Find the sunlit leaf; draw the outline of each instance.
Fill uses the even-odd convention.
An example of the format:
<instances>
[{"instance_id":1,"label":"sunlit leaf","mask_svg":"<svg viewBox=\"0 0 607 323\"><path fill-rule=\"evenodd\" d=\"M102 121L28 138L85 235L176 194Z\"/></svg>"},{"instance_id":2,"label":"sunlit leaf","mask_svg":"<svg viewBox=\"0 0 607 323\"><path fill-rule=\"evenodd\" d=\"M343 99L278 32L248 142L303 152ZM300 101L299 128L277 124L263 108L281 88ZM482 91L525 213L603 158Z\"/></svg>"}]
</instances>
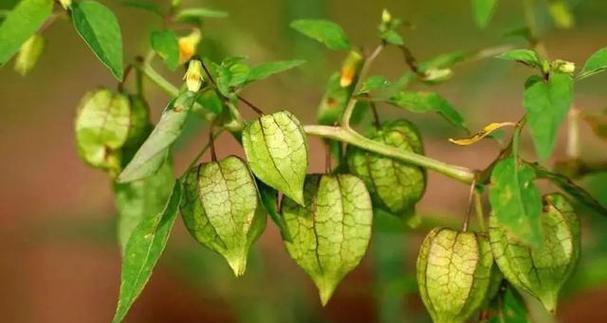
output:
<instances>
[{"instance_id":1,"label":"sunlit leaf","mask_svg":"<svg viewBox=\"0 0 607 323\"><path fill-rule=\"evenodd\" d=\"M0 67L4 66L19 50L22 44L28 40L40 27L51 13L53 2L52 0L22 0L9 12L1 23L0 28Z\"/></svg>"},{"instance_id":2,"label":"sunlit leaf","mask_svg":"<svg viewBox=\"0 0 607 323\"><path fill-rule=\"evenodd\" d=\"M318 19L300 19L292 22L290 26L301 33L326 45L329 49L338 50L348 50L351 46L347 37L341 26L331 21Z\"/></svg>"},{"instance_id":3,"label":"sunlit leaf","mask_svg":"<svg viewBox=\"0 0 607 323\"><path fill-rule=\"evenodd\" d=\"M117 19L111 10L98 2L90 0L83 1L72 4L72 17L74 27L78 33L103 64L109 68L116 79L122 82L123 76L123 49L121 32L119 24Z\"/></svg>"}]
</instances>

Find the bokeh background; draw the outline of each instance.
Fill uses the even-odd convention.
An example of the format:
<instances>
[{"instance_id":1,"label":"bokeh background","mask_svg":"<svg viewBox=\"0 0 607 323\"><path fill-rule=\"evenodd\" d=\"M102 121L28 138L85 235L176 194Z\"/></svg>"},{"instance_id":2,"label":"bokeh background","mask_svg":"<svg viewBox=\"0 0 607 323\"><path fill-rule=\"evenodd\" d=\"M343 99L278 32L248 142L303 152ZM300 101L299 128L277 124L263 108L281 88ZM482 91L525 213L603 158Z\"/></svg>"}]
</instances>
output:
<instances>
[{"instance_id":1,"label":"bokeh background","mask_svg":"<svg viewBox=\"0 0 607 323\"><path fill-rule=\"evenodd\" d=\"M47 47L37 67L28 77L20 77L8 64L0 72L0 311L3 322L108 322L112 317L119 285L120 255L115 240L115 214L110 182L105 174L85 166L78 158L74 143L73 124L77 103L86 91L101 86L116 87L110 73L96 60L66 20L59 21L46 31ZM252 252L249 268L244 278L235 279L223 260L197 244L187 234L180 219L152 279L126 320L133 322L430 322L417 295L414 274L415 259L421 238L436 221L459 227L465 212L468 187L436 174L430 174L427 194L417 208L423 223L415 232L396 225L376 227L369 251L361 266L345 279L326 309L320 306L313 284L288 257L276 229L271 224ZM294 33L287 25L295 18L329 18L341 24L355 43L369 47L377 45L376 26L383 8L389 8L393 15L404 18L412 26L405 30L406 42L420 60L450 51L483 48L507 43L525 46L523 41L501 37L504 31L524 25L520 1L501 1L491 26L481 31L474 25L470 0L389 0L366 1L332 0L183 1L186 6L200 5L229 11L229 19L209 20L204 31L204 54L219 59L225 55L245 55L254 63L293 58L307 59L307 65L251 86L242 94L268 112L288 107L306 124L314 123L315 111L329 75L339 67L342 56ZM531 71L521 66L493 59L457 66L453 80L432 88L449 99L462 112L470 128L477 129L492 121L515 121L522 115L522 84ZM580 265L564 292L557 319L562 322L607 322L607 218L583 211L583 252ZM554 30L543 1L538 1L538 17L543 39L552 57L572 60L579 68L592 52L607 45L607 2L599 0L575 0L569 2L577 19L574 30ZM470 147L454 147L446 139L463 135L432 115L413 115L388 106L380 106L382 118L407 117L419 123L426 142L427 154L437 159L481 169L495 157L500 147L490 140ZM137 9L122 7L118 1L103 0L117 15L121 23L127 59L148 51L148 32L161 26L161 20ZM605 107L607 74L576 83L575 106L584 111L600 111ZM206 140L205 126L194 123L177 149L176 168L180 173ZM388 49L378 60L371 73L396 78L407 70L399 51ZM587 125L582 125L582 156L589 161L605 159L607 143L595 139ZM595 174L579 181L607 204L607 174ZM146 88L155 121L168 98L150 83ZM227 134L218 140L219 155L242 154L242 149ZM322 171L324 154L320 141L312 139L312 171ZM1 9L11 8L17 0L1 0ZM162 72L177 84L182 74ZM555 159L564 157L563 144L558 147ZM531 145L525 138L526 155L532 156ZM244 116L255 117L245 107ZM535 320L545 321L540 312Z\"/></svg>"}]
</instances>

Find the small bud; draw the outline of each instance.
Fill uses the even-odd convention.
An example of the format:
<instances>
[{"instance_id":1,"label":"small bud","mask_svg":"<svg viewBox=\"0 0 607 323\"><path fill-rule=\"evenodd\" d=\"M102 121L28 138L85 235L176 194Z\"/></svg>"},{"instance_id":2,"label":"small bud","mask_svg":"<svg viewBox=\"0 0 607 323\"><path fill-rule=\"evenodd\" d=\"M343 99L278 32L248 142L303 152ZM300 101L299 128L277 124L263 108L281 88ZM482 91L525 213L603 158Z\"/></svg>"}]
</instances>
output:
<instances>
[{"instance_id":1,"label":"small bud","mask_svg":"<svg viewBox=\"0 0 607 323\"><path fill-rule=\"evenodd\" d=\"M67 10L71 7L72 1L73 0L59 0L60 3L62 7L66 10Z\"/></svg>"},{"instance_id":2,"label":"small bud","mask_svg":"<svg viewBox=\"0 0 607 323\"><path fill-rule=\"evenodd\" d=\"M179 64L183 64L192 58L196 51L198 45L201 39L201 33L199 29L195 29L193 32L186 36L180 37L178 41L179 47Z\"/></svg>"},{"instance_id":3,"label":"small bud","mask_svg":"<svg viewBox=\"0 0 607 323\"><path fill-rule=\"evenodd\" d=\"M186 72L184 76L184 80L186 80L186 85L189 91L194 92L199 91L202 85L203 79L203 72L202 63L198 60L192 60L189 64Z\"/></svg>"},{"instance_id":4,"label":"small bud","mask_svg":"<svg viewBox=\"0 0 607 323\"><path fill-rule=\"evenodd\" d=\"M572 62L558 59L553 62L553 67L557 72L572 74L575 70L575 64Z\"/></svg>"},{"instance_id":5,"label":"small bud","mask_svg":"<svg viewBox=\"0 0 607 323\"><path fill-rule=\"evenodd\" d=\"M33 34L21 47L19 53L15 61L15 69L20 75L24 76L34 67L38 60L43 50L44 46L44 38L38 34Z\"/></svg>"},{"instance_id":6,"label":"small bud","mask_svg":"<svg viewBox=\"0 0 607 323\"><path fill-rule=\"evenodd\" d=\"M425 73L424 81L430 83L437 83L445 81L449 79L450 79L453 74L453 72L450 68L440 69L433 68L428 70Z\"/></svg>"},{"instance_id":7,"label":"small bud","mask_svg":"<svg viewBox=\"0 0 607 323\"><path fill-rule=\"evenodd\" d=\"M384 9L382 13L381 20L382 18L382 23L383 23L387 24L391 22L392 18L392 17L390 13L387 9Z\"/></svg>"},{"instance_id":8,"label":"small bud","mask_svg":"<svg viewBox=\"0 0 607 323\"><path fill-rule=\"evenodd\" d=\"M348 87L353 83L354 79L358 77L358 74L362 65L363 59L362 55L357 51L351 51L346 58L342 66L340 77L340 87Z\"/></svg>"}]
</instances>

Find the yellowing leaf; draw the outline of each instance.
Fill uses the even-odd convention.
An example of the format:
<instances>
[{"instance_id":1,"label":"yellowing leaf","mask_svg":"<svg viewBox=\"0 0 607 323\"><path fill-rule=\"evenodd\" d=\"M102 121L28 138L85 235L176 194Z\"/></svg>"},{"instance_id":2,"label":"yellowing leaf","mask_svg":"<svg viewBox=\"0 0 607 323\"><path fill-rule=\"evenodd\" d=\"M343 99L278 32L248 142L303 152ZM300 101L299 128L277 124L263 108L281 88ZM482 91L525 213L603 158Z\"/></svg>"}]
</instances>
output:
<instances>
[{"instance_id":1,"label":"yellowing leaf","mask_svg":"<svg viewBox=\"0 0 607 323\"><path fill-rule=\"evenodd\" d=\"M512 122L504 122L500 123L491 123L479 131L468 137L460 139L455 139L451 138L448 140L452 143L463 146L475 144L477 142L488 136L498 129L508 126L515 126L516 124Z\"/></svg>"}]
</instances>

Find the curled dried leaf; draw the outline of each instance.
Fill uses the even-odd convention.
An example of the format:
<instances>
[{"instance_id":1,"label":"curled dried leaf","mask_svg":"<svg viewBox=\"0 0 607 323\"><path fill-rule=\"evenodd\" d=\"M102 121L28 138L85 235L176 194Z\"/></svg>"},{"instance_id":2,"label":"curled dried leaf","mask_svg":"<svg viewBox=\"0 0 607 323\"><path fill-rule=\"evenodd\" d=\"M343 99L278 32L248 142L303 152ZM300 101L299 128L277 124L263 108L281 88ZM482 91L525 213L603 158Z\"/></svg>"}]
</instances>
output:
<instances>
[{"instance_id":1,"label":"curled dried leaf","mask_svg":"<svg viewBox=\"0 0 607 323\"><path fill-rule=\"evenodd\" d=\"M486 137L490 135L495 131L501 128L509 126L514 127L517 123L509 122L504 122L500 123L491 123L486 126L479 131L470 136L466 138L456 139L451 138L448 140L452 143L465 146L474 144Z\"/></svg>"}]
</instances>

